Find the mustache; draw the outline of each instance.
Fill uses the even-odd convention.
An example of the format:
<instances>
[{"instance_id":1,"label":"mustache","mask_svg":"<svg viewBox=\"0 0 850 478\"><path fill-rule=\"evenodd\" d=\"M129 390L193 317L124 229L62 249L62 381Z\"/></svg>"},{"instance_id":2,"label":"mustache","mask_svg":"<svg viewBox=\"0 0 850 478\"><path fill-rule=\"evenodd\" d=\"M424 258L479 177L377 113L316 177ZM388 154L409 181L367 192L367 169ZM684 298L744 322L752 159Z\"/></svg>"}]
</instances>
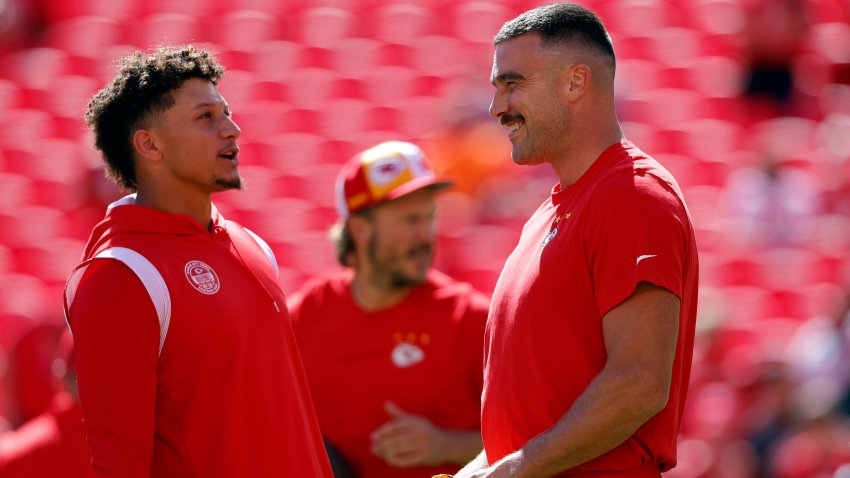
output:
<instances>
[{"instance_id":1,"label":"mustache","mask_svg":"<svg viewBox=\"0 0 850 478\"><path fill-rule=\"evenodd\" d=\"M410 257L427 254L429 255L433 253L434 247L431 243L424 243L409 249L406 254L409 258Z\"/></svg>"},{"instance_id":2,"label":"mustache","mask_svg":"<svg viewBox=\"0 0 850 478\"><path fill-rule=\"evenodd\" d=\"M521 120L524 121L524 119L521 115L517 114L502 114L499 119L501 124L505 125L516 122Z\"/></svg>"}]
</instances>

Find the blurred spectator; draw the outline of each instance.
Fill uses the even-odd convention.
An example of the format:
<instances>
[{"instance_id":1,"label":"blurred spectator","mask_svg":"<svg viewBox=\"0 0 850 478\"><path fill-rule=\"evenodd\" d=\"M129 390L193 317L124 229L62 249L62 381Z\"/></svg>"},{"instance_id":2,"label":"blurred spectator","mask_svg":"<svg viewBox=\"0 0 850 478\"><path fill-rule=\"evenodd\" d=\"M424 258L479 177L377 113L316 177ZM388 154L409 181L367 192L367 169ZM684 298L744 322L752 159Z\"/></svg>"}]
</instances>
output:
<instances>
[{"instance_id":1,"label":"blurred spectator","mask_svg":"<svg viewBox=\"0 0 850 478\"><path fill-rule=\"evenodd\" d=\"M727 245L747 249L777 246L794 246L803 244L810 238L816 217L821 211L821 191L817 178L803 169L792 167L789 161L767 154L762 157L761 164L740 167L732 172L727 179L720 200L721 213L727 222L721 229L727 239Z\"/></svg>"},{"instance_id":2,"label":"blurred spectator","mask_svg":"<svg viewBox=\"0 0 850 478\"><path fill-rule=\"evenodd\" d=\"M833 478L841 467L850 462L850 423L847 416L831 413L805 422L778 443L774 449L769 478Z\"/></svg>"},{"instance_id":3,"label":"blurred spectator","mask_svg":"<svg viewBox=\"0 0 850 478\"><path fill-rule=\"evenodd\" d=\"M66 330L59 342L52 365L53 377L58 391L52 398L45 411L16 430L0 436L0 478L83 478L94 477L94 470L90 462L90 453L86 442L82 411L80 407L76 389L76 379L73 368L72 349L72 340L70 332Z\"/></svg>"},{"instance_id":4,"label":"blurred spectator","mask_svg":"<svg viewBox=\"0 0 850 478\"><path fill-rule=\"evenodd\" d=\"M793 112L794 79L792 65L794 57L801 52L810 25L804 3L800 0L752 0L747 10L744 53L749 64L749 73L746 81L745 94L757 111L763 111L766 116L777 116Z\"/></svg>"},{"instance_id":5,"label":"blurred spectator","mask_svg":"<svg viewBox=\"0 0 850 478\"><path fill-rule=\"evenodd\" d=\"M7 418L13 427L17 427L39 415L47 408L58 387L52 376L51 368L57 341L61 330L57 325L35 324L10 346L5 382L9 390Z\"/></svg>"},{"instance_id":6,"label":"blurred spectator","mask_svg":"<svg viewBox=\"0 0 850 478\"><path fill-rule=\"evenodd\" d=\"M801 390L810 391L801 402L807 405L807 415L818 416L833 410L850 417L850 292L843 299L831 316L812 318L802 325L791 338L787 350L787 361L791 366Z\"/></svg>"}]
</instances>

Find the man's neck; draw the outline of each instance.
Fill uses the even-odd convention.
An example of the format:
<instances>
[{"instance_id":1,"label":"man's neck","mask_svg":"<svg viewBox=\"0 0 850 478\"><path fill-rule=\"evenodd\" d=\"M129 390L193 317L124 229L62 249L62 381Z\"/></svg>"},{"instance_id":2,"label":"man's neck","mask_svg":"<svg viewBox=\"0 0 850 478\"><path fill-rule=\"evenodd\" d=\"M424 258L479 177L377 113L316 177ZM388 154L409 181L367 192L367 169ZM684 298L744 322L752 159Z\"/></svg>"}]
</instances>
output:
<instances>
[{"instance_id":1,"label":"man's neck","mask_svg":"<svg viewBox=\"0 0 850 478\"><path fill-rule=\"evenodd\" d=\"M574 146L569 150L558 160L551 163L559 179L562 188L570 186L580 179L607 148L624 140L625 138L618 124L614 123L607 131L589 137L580 141L571 142Z\"/></svg>"},{"instance_id":2,"label":"man's neck","mask_svg":"<svg viewBox=\"0 0 850 478\"><path fill-rule=\"evenodd\" d=\"M158 194L150 188L140 188L137 193L136 204L174 214L184 214L194 219L203 227L208 230L210 229L212 216L211 194L204 194L193 196L169 194Z\"/></svg>"},{"instance_id":3,"label":"man's neck","mask_svg":"<svg viewBox=\"0 0 850 478\"><path fill-rule=\"evenodd\" d=\"M363 310L370 311L374 311L389 308L399 303L413 290L414 286L402 287L395 287L385 284L376 284L375 281L367 277L365 273L355 271L351 284L351 291L353 299Z\"/></svg>"}]
</instances>

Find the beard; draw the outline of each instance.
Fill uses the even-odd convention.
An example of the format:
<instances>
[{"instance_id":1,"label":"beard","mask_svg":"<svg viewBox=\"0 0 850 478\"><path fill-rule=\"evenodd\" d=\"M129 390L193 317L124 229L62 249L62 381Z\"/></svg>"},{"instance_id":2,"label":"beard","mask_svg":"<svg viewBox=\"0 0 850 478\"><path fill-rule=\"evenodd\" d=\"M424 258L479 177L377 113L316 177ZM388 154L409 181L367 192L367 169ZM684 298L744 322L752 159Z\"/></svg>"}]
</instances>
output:
<instances>
[{"instance_id":1,"label":"beard","mask_svg":"<svg viewBox=\"0 0 850 478\"><path fill-rule=\"evenodd\" d=\"M370 240L368 247L368 256L373 268L375 274L374 278L376 285L393 289L403 289L423 284L427 279L427 271L431 264L420 274L412 275L406 273L394 264L404 258L413 256L426 254L432 257L434 249L432 243L425 243L415 246L400 254L384 258L378 258L378 242L377 237L373 236Z\"/></svg>"},{"instance_id":2,"label":"beard","mask_svg":"<svg viewBox=\"0 0 850 478\"><path fill-rule=\"evenodd\" d=\"M219 191L233 190L234 189L238 190L242 190L244 186L245 182L244 178L238 175L234 176L236 177L227 178L216 176L213 177L213 182Z\"/></svg>"}]
</instances>

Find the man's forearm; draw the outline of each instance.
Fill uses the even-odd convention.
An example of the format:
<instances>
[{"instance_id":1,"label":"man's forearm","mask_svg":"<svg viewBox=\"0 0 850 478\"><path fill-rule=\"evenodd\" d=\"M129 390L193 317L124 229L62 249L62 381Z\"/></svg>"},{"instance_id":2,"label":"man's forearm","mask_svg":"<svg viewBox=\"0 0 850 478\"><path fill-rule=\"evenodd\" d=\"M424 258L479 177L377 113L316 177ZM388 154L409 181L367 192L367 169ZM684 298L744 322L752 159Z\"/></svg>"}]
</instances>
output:
<instances>
[{"instance_id":1,"label":"man's forearm","mask_svg":"<svg viewBox=\"0 0 850 478\"><path fill-rule=\"evenodd\" d=\"M482 470L488 467L486 453L483 449L475 458L464 466L459 472L454 475L454 478L464 478L469 476L473 473L477 471Z\"/></svg>"},{"instance_id":2,"label":"man's forearm","mask_svg":"<svg viewBox=\"0 0 850 478\"><path fill-rule=\"evenodd\" d=\"M603 371L588 387L556 425L528 442L521 451L523 476L550 476L575 467L604 454L622 443L650 418L663 408L664 404L654 399L659 393L651 388L638 374L607 373Z\"/></svg>"}]
</instances>

